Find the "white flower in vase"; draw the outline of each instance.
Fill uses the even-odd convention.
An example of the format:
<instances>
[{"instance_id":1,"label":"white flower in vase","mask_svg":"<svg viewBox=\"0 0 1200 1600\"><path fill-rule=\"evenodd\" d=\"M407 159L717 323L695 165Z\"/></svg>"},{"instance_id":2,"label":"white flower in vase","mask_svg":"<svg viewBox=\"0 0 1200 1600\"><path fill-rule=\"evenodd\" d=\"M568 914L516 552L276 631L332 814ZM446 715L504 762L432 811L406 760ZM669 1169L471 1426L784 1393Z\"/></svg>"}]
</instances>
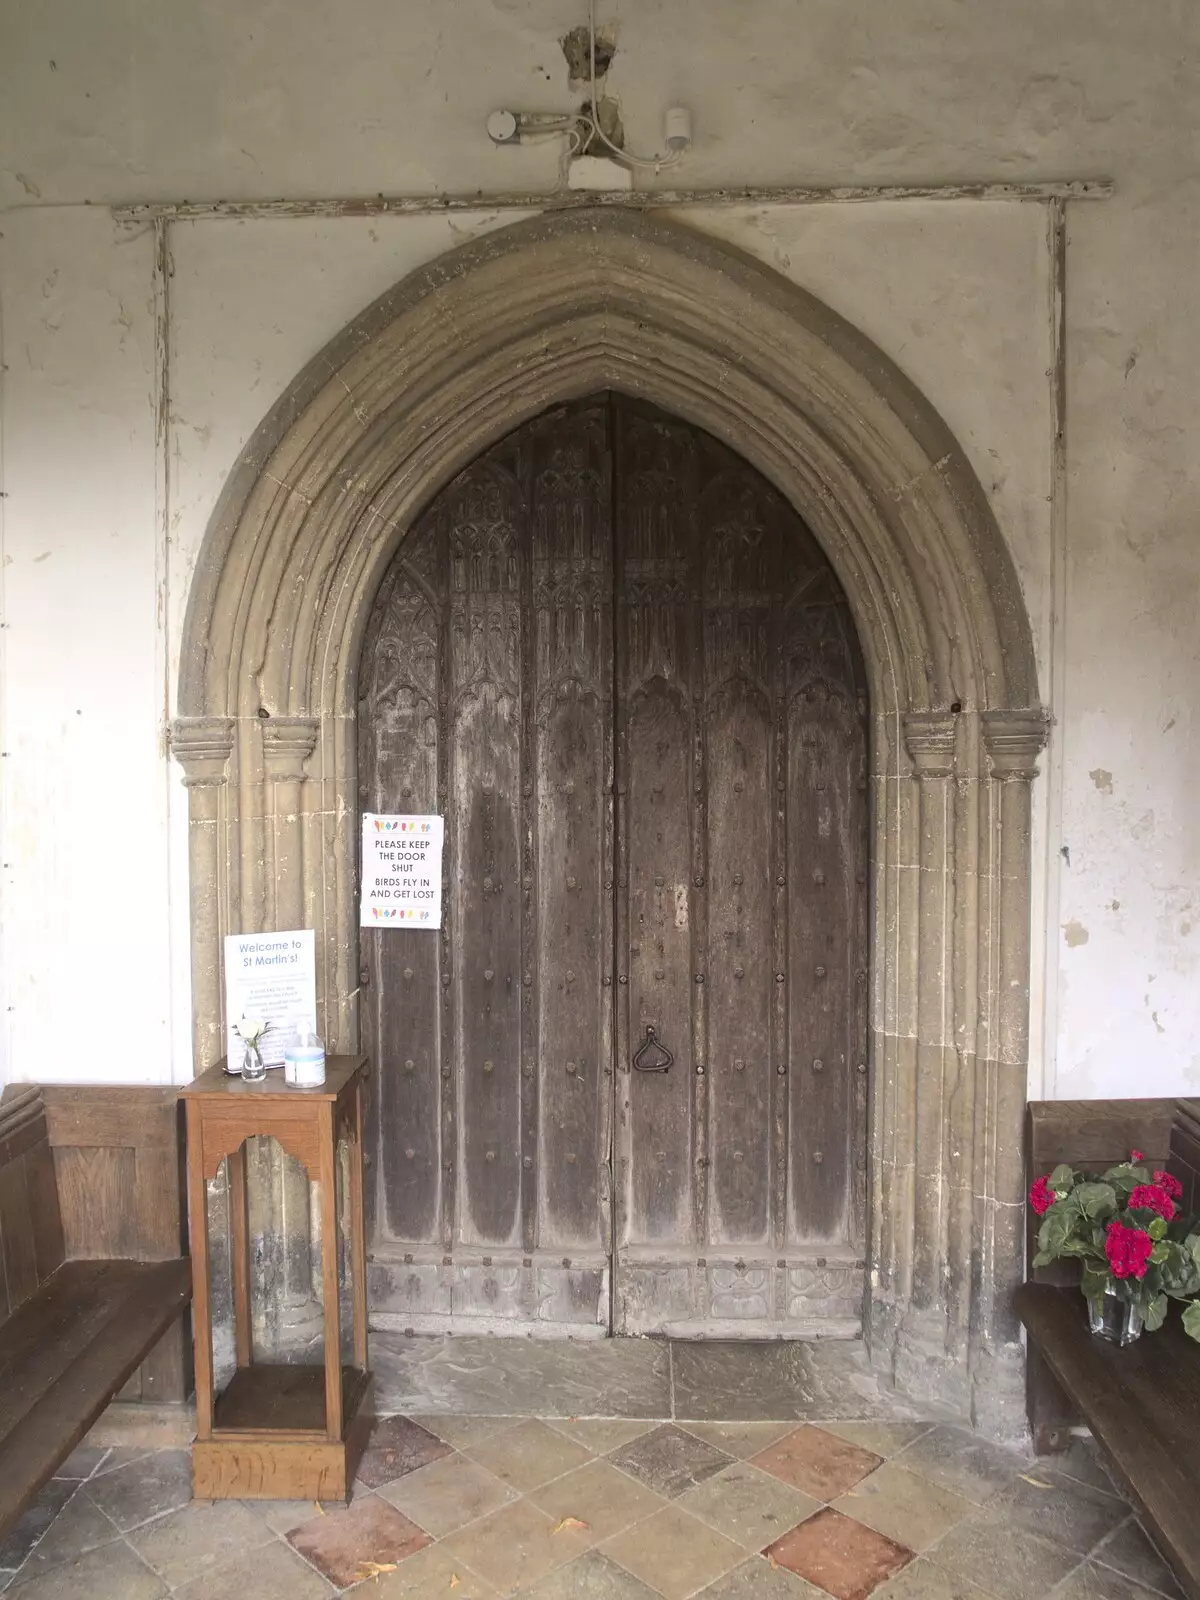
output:
<instances>
[{"instance_id":1,"label":"white flower in vase","mask_svg":"<svg viewBox=\"0 0 1200 1600\"><path fill-rule=\"evenodd\" d=\"M234 1026L234 1031L243 1042L252 1046L257 1047L262 1037L271 1025L269 1021L261 1019L243 1016Z\"/></svg>"},{"instance_id":2,"label":"white flower in vase","mask_svg":"<svg viewBox=\"0 0 1200 1600\"><path fill-rule=\"evenodd\" d=\"M261 1082L265 1075L265 1069L260 1050L260 1041L272 1024L265 1019L243 1016L234 1026L234 1031L243 1042L246 1048L240 1071L244 1082Z\"/></svg>"}]
</instances>

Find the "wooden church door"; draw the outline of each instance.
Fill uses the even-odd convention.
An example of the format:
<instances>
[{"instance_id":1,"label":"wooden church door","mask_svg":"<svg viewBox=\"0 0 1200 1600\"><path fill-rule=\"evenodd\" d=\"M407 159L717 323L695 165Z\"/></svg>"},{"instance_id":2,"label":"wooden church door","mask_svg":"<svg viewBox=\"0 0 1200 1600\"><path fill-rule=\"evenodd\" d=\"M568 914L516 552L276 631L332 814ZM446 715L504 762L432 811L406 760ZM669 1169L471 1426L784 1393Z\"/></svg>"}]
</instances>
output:
<instances>
[{"instance_id":1,"label":"wooden church door","mask_svg":"<svg viewBox=\"0 0 1200 1600\"><path fill-rule=\"evenodd\" d=\"M382 585L364 645L359 704L360 798L364 810L445 814L446 833L443 929L362 931L363 1041L374 1062L371 1153L372 1316L379 1325L432 1330L747 1337L855 1334L861 1325L865 1229L867 817L865 688L852 620L833 571L798 516L758 473L704 432L639 402L606 395L552 410L507 437L448 484L416 524Z\"/></svg>"}]
</instances>

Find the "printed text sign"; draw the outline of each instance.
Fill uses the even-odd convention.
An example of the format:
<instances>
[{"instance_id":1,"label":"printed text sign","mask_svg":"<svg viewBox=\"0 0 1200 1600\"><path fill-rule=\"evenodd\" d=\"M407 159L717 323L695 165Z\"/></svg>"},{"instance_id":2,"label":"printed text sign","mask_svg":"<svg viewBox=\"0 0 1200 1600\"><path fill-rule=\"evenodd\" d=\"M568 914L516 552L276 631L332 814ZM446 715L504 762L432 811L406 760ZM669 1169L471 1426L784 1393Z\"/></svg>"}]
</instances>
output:
<instances>
[{"instance_id":1,"label":"printed text sign","mask_svg":"<svg viewBox=\"0 0 1200 1600\"><path fill-rule=\"evenodd\" d=\"M362 880L360 925L364 927L435 929L441 928L443 821L441 816L363 814Z\"/></svg>"},{"instance_id":2,"label":"printed text sign","mask_svg":"<svg viewBox=\"0 0 1200 1600\"><path fill-rule=\"evenodd\" d=\"M316 1027L315 958L315 932L307 930L231 935L225 938L225 962L227 1051L230 1064L240 1063L245 1048L233 1029L243 1017L266 1020L270 1025L260 1045L263 1062L269 1067L282 1065L284 1048L300 1024Z\"/></svg>"}]
</instances>

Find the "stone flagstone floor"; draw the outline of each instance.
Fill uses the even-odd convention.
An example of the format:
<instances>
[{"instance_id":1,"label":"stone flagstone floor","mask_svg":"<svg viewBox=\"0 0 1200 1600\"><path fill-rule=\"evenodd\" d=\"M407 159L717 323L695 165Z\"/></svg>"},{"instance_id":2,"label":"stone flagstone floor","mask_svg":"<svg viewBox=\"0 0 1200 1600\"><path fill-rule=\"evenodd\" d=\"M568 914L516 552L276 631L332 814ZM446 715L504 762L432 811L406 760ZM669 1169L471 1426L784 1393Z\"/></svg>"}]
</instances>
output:
<instances>
[{"instance_id":1,"label":"stone flagstone floor","mask_svg":"<svg viewBox=\"0 0 1200 1600\"><path fill-rule=\"evenodd\" d=\"M1061 1459L1033 1461L987 1443L944 1418L918 1415L870 1370L860 1343L691 1344L652 1340L554 1341L371 1334L378 1423L348 1506L257 1502L191 1503L189 1451L81 1448L0 1548L0 1592L26 1600L305 1600L348 1592L360 1600L483 1600L518 1595L533 1600L1033 1600L1173 1600L1179 1592L1085 1441Z\"/></svg>"},{"instance_id":2,"label":"stone flagstone floor","mask_svg":"<svg viewBox=\"0 0 1200 1600\"><path fill-rule=\"evenodd\" d=\"M191 1503L188 1452L80 1449L0 1550L0 1586L25 1600L304 1600L350 1591L362 1600L486 1600L506 1594L537 1600L868 1600L1157 1600L1178 1591L1084 1442L1054 1464L1027 1461L949 1425L923 1422L700 1422L440 1416L379 1422L349 1507L253 1502Z\"/></svg>"}]
</instances>

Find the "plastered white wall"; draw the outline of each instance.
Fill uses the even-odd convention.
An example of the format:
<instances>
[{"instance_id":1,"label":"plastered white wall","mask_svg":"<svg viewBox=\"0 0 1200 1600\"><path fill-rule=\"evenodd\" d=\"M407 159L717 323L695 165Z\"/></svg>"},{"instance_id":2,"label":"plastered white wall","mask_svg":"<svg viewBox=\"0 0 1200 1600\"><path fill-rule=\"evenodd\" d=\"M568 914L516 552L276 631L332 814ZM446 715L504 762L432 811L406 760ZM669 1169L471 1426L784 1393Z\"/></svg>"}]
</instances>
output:
<instances>
[{"instance_id":1,"label":"plastered white wall","mask_svg":"<svg viewBox=\"0 0 1200 1600\"><path fill-rule=\"evenodd\" d=\"M1061 963L1056 1088L1061 1096L1200 1091L1200 741L1196 710L1200 677L1200 323L1200 193L1194 176L1115 210L1116 226L1080 211L1071 218L1071 337L1069 342L1070 510L1063 759L1065 776L1062 839Z\"/></svg>"},{"instance_id":2,"label":"plastered white wall","mask_svg":"<svg viewBox=\"0 0 1200 1600\"><path fill-rule=\"evenodd\" d=\"M45 209L3 225L5 509L4 778L3 900L6 1022L11 1071L16 1078L107 1078L155 1082L168 1066L169 933L166 842L165 681L160 657L161 615L156 587L153 284L150 239L115 228L107 212Z\"/></svg>"},{"instance_id":3,"label":"plastered white wall","mask_svg":"<svg viewBox=\"0 0 1200 1600\"><path fill-rule=\"evenodd\" d=\"M0 28L6 85L0 103L1 199L53 202L236 198L545 188L558 173L554 146L519 154L493 148L482 134L485 114L498 106L556 110L571 106L558 38L587 17L586 0L344 0L336 6L309 0L159 0L149 9L138 0L43 0L6 9ZM698 185L1092 175L1099 170L1142 184L1194 166L1196 61L1200 24L1191 0L1136 6L1112 0L891 0L597 0L597 22L619 45L608 87L620 101L631 148L654 149L664 106L681 101L694 110L696 138L686 177Z\"/></svg>"},{"instance_id":4,"label":"plastered white wall","mask_svg":"<svg viewBox=\"0 0 1200 1600\"><path fill-rule=\"evenodd\" d=\"M173 674L190 569L221 481L253 426L310 355L354 313L413 266L514 214L380 220L204 222L171 227L170 547L159 549L156 527L151 242L144 230L114 227L100 205L126 201L553 188L556 150L493 150L481 127L494 105L571 106L557 36L584 16L579 0L466 0L451 8L369 0L331 9L309 1L95 7L78 0L47 0L0 20L0 185L3 276L6 643L3 942L11 1075L188 1076L184 795L161 753L165 676ZM1200 673L1200 460L1189 441L1200 406L1200 186L1196 156L1200 23L1186 0L1145 9L1103 0L987 5L981 0L741 0L624 0L597 8L619 39L611 81L634 145L654 146L662 106L683 99L695 112L696 144L683 176L690 185L1114 176L1116 199L1070 208L1068 501L1065 605L1054 607L1051 552L1047 284L1043 208L978 204L722 209L687 219L759 255L859 323L932 399L972 457L1015 558L1031 617L1063 771L1061 818L1038 783L1033 1094L1200 1093L1200 824L1196 820L1197 738L1189 708ZM93 1019L85 1061L45 1047L62 1023L64 951L81 964L71 993ZM102 834L85 853L60 844L86 807ZM123 1025L130 993L143 1005L135 1044Z\"/></svg>"}]
</instances>

